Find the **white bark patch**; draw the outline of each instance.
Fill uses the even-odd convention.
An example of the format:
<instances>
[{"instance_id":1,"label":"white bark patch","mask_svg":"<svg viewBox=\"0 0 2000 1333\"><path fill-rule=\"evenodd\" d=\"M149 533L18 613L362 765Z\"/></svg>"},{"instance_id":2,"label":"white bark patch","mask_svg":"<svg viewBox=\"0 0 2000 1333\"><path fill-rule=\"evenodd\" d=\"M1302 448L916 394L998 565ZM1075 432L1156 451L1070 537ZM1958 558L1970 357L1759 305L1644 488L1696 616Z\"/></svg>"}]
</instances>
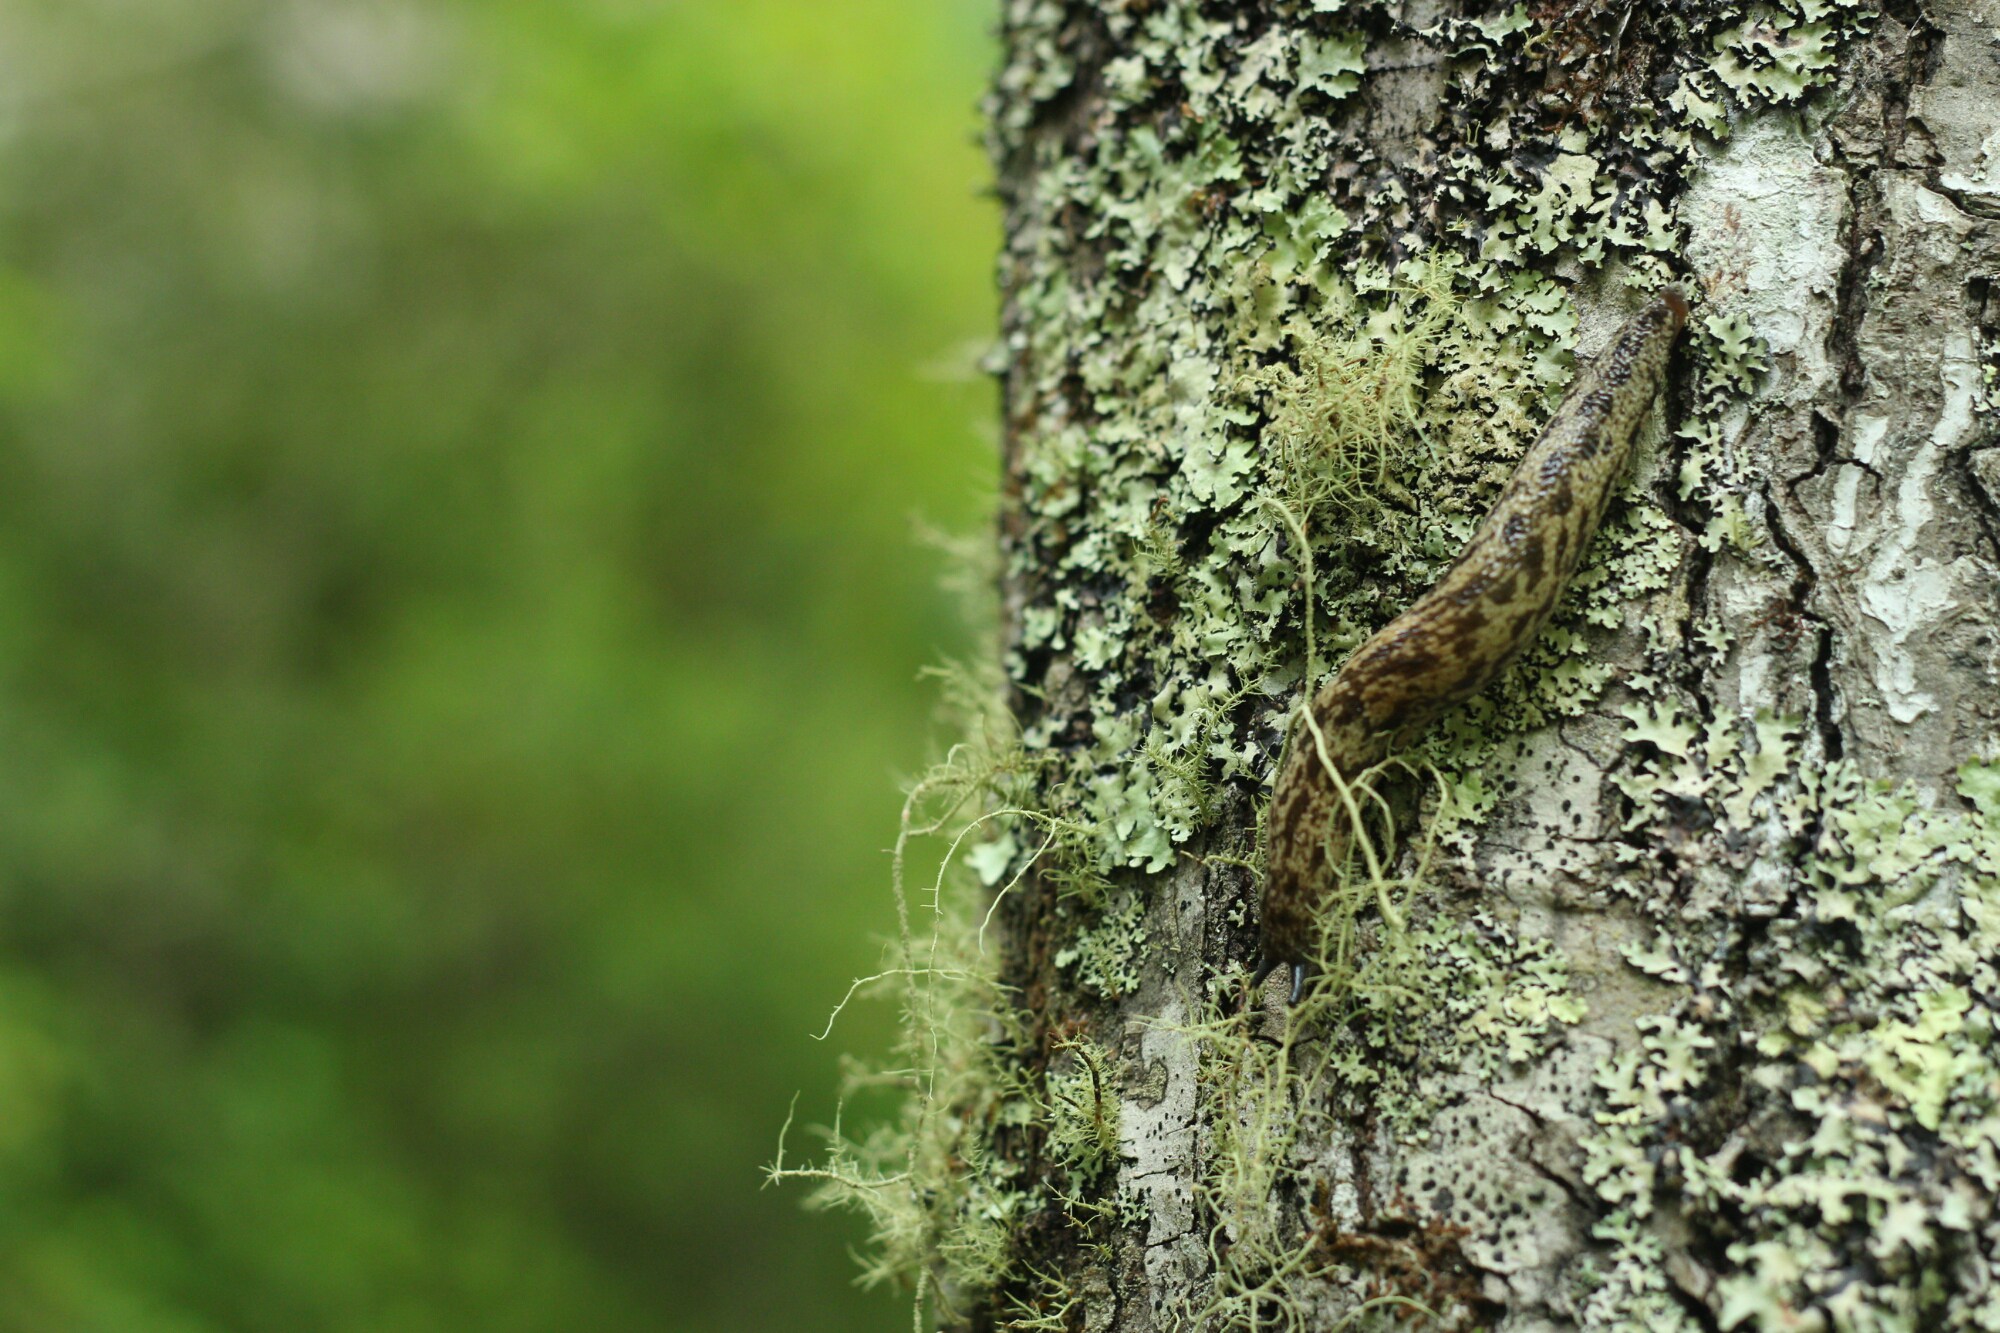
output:
<instances>
[{"instance_id":1,"label":"white bark patch","mask_svg":"<svg viewBox=\"0 0 2000 1333\"><path fill-rule=\"evenodd\" d=\"M1494 778L1515 789L1500 819L1481 841L1491 858L1483 867L1490 891L1518 902L1545 900L1559 881L1586 884L1600 855L1595 845L1608 819L1602 807L1602 757L1576 750L1556 727L1529 734L1497 755L1492 764Z\"/></svg>"},{"instance_id":2,"label":"white bark patch","mask_svg":"<svg viewBox=\"0 0 2000 1333\"><path fill-rule=\"evenodd\" d=\"M1974 162L1965 170L1940 172L1939 180L1946 188L1993 198L2000 198L2000 130L1996 130L1983 141Z\"/></svg>"},{"instance_id":3,"label":"white bark patch","mask_svg":"<svg viewBox=\"0 0 2000 1333\"><path fill-rule=\"evenodd\" d=\"M1992 56L1993 31L2000 22L2000 6L1986 1L1961 6L1942 6L1931 20L1941 28L1940 76L1913 90L1912 117L1930 137L1941 166L1937 179L1943 189L1990 200L2000 200L2000 131L1993 128L1995 97L2000 94L2000 70Z\"/></svg>"},{"instance_id":4,"label":"white bark patch","mask_svg":"<svg viewBox=\"0 0 2000 1333\"><path fill-rule=\"evenodd\" d=\"M1181 1034L1150 1025L1140 1039L1141 1061L1149 1083L1157 1079L1160 1091L1156 1101L1129 1097L1123 1105L1120 1121L1121 1155L1125 1160L1119 1192L1142 1200L1149 1219L1144 1262L1149 1281L1156 1292L1184 1291L1203 1267L1204 1257L1196 1230L1193 1199L1187 1183L1195 1177L1196 1054L1191 1043ZM1158 1022L1163 1026L1185 1022L1185 1014L1177 1000L1163 1008Z\"/></svg>"},{"instance_id":5,"label":"white bark patch","mask_svg":"<svg viewBox=\"0 0 2000 1333\"><path fill-rule=\"evenodd\" d=\"M1826 534L1827 548L1836 555L1844 556L1851 548L1860 520L1861 491L1864 483L1873 484L1877 478L1873 470L1880 458L1881 446L1889 425L1886 417L1857 413L1850 418L1847 433L1854 462L1840 464L1835 468L1830 518Z\"/></svg>"},{"instance_id":6,"label":"white bark patch","mask_svg":"<svg viewBox=\"0 0 2000 1333\"><path fill-rule=\"evenodd\" d=\"M1588 1127L1572 1108L1590 1104L1593 1072L1606 1053L1601 1043L1586 1039L1565 1046L1511 1076L1490 1081L1474 1075L1463 1082L1462 1100L1438 1113L1424 1147L1376 1160L1377 1180L1394 1181L1394 1190L1380 1201L1386 1212L1434 1217L1467 1232L1461 1243L1467 1259L1499 1280L1488 1296L1531 1310L1554 1297L1554 1276L1585 1243L1583 1217L1570 1200L1587 1194L1575 1141Z\"/></svg>"},{"instance_id":7,"label":"white bark patch","mask_svg":"<svg viewBox=\"0 0 2000 1333\"><path fill-rule=\"evenodd\" d=\"M1978 569L1968 559L1942 562L1921 555L1926 530L1937 518L1934 494L1941 461L1972 429L1973 393L1978 377L1970 343L1961 333L1949 337L1939 374L1943 388L1940 415L1928 438L1918 448L1897 484L1892 523L1873 537L1873 554L1863 575L1859 598L1863 611L1888 631L1887 636L1869 636L1874 678L1890 716L1905 724L1938 707L1933 695L1917 686L1919 667L1912 644L1922 647L1928 631L1965 602Z\"/></svg>"},{"instance_id":8,"label":"white bark patch","mask_svg":"<svg viewBox=\"0 0 2000 1333\"><path fill-rule=\"evenodd\" d=\"M1773 593L1765 580L1736 565L1729 565L1717 571L1713 579L1714 592L1724 623L1731 626L1753 626L1770 603ZM1773 679L1778 660L1768 651L1753 651L1747 647L1736 654L1737 686L1737 705L1748 710L1779 698L1781 693Z\"/></svg>"},{"instance_id":9,"label":"white bark patch","mask_svg":"<svg viewBox=\"0 0 2000 1333\"><path fill-rule=\"evenodd\" d=\"M1715 311L1744 316L1769 346L1782 376L1788 365L1793 376L1815 384L1831 375L1823 354L1844 255L1840 237L1846 207L1844 177L1815 161L1812 146L1788 117L1764 116L1748 120L1691 179L1680 211L1688 226L1687 253ZM1780 382L1769 389L1790 392L1796 386Z\"/></svg>"}]
</instances>

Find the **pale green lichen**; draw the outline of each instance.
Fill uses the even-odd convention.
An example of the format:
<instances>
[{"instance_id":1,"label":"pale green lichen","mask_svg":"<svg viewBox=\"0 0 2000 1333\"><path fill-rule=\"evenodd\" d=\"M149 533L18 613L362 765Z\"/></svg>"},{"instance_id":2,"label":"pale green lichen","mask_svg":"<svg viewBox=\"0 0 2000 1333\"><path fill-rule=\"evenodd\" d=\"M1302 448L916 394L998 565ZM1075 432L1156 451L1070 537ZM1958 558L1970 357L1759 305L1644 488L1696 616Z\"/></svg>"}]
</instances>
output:
<instances>
[{"instance_id":1,"label":"pale green lichen","mask_svg":"<svg viewBox=\"0 0 2000 1333\"><path fill-rule=\"evenodd\" d=\"M1990 422L2000 421L2000 335L1990 334L1979 339L1975 353L1978 366L1978 376L1974 392L1973 409Z\"/></svg>"},{"instance_id":2,"label":"pale green lichen","mask_svg":"<svg viewBox=\"0 0 2000 1333\"><path fill-rule=\"evenodd\" d=\"M919 1315L932 1297L942 1310L990 1291L1011 1271L1013 1225L1031 1201L1015 1168L992 1149L996 1125L1028 1123L1046 1115L1045 1096L1017 1057L1028 1037L1019 1008L1001 989L982 947L971 895L945 892L953 866L948 856L931 891L929 920L917 919L903 873L910 848L937 834L963 835L1017 787L1027 768L1007 721L983 709L983 719L909 794L895 857L895 887L901 930L884 971L855 985L884 988L896 995L904 1018L901 1035L888 1071L854 1070L846 1093L851 1098L885 1085L901 1093L899 1115L853 1138L838 1118L822 1133L828 1147L814 1167L786 1167L784 1133L767 1179L812 1182L811 1206L853 1208L868 1217L875 1244L861 1275L865 1284L914 1281ZM982 698L979 688L955 674L948 693L963 705Z\"/></svg>"},{"instance_id":3,"label":"pale green lichen","mask_svg":"<svg viewBox=\"0 0 2000 1333\"><path fill-rule=\"evenodd\" d=\"M1744 20L1715 35L1712 45L1717 57L1710 66L1719 80L1741 97L1756 97L1779 104L1796 102L1821 81L1835 64L1837 44L1834 26L1814 18L1834 7L1819 0L1790 0L1786 3L1754 7Z\"/></svg>"},{"instance_id":4,"label":"pale green lichen","mask_svg":"<svg viewBox=\"0 0 2000 1333\"><path fill-rule=\"evenodd\" d=\"M1627 959L1657 976L1693 985L1698 1005L1644 1019L1645 1041L1600 1072L1606 1103L1585 1175L1612 1210L1599 1235L1629 1234L1670 1201L1682 1230L1709 1237L1707 1253L1733 1269L1716 1275L1718 1315L1722 1328L1987 1329L2000 1324L1993 1280L2000 1249L2000 1076L1989 997L2000 982L2000 767L1977 761L1961 767L1959 788L1973 812L1940 810L1911 789L1869 780L1844 761L1810 775L1789 768L1791 723L1760 718L1757 751L1737 775L1676 783L1681 799L1700 799L1722 831L1808 808L1817 829L1806 858L1804 900L1769 919L1750 954L1760 973L1741 980L1690 964L1668 937ZM1684 1315L1659 1324L1659 1307L1610 1300L1597 1293L1591 1328L1694 1328ZM1735 1133L1711 1139L1689 1124L1688 1112L1727 1096L1749 1102L1730 1113ZM1654 1291L1636 1280L1658 1257L1625 1257L1605 1290ZM1723 929L1739 939L1749 923L1731 920Z\"/></svg>"},{"instance_id":5,"label":"pale green lichen","mask_svg":"<svg viewBox=\"0 0 2000 1333\"><path fill-rule=\"evenodd\" d=\"M1104 999L1114 999L1133 993L1138 987L1137 957L1145 939L1144 922L1145 900L1135 891L1127 890L1091 924L1077 931L1072 944L1057 953L1056 966L1074 970L1078 984Z\"/></svg>"}]
</instances>

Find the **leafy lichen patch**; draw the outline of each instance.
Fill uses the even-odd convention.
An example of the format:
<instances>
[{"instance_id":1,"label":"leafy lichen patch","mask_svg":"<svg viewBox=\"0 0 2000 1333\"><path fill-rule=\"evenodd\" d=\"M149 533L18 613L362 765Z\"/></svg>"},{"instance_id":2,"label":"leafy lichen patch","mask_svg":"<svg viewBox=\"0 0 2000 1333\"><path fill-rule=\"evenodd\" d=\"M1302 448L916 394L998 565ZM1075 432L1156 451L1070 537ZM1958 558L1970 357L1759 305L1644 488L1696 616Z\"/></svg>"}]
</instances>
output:
<instances>
[{"instance_id":1,"label":"leafy lichen patch","mask_svg":"<svg viewBox=\"0 0 2000 1333\"><path fill-rule=\"evenodd\" d=\"M1600 1072L1606 1107L1588 1144L1588 1180L1611 1211L1598 1233L1640 1238L1663 1211L1710 1267L1681 1279L1713 1293L1722 1328L1988 1329L2000 1313L1991 1293L2000 1251L2000 1178L1993 1166L2000 1123L2000 1061L1994 1054L1995 944L2000 943L2000 768L1978 761L1961 768L1959 790L1972 810L1943 808L1910 789L1864 778L1850 762L1835 762L1815 777L1787 771L1750 796L1727 782L1700 798L1722 828L1765 812L1815 830L1806 847L1806 890L1761 920L1726 916L1704 962L1670 934L1629 956L1634 966L1686 987L1686 999L1643 1023L1647 1037ZM1657 1254L1633 1246L1590 1299L1600 1327L1699 1327L1661 1304ZM1790 725L1764 718L1758 729L1774 757L1756 770L1765 776L1782 763ZM1707 1108L1729 1106L1728 1131L1706 1128Z\"/></svg>"}]
</instances>

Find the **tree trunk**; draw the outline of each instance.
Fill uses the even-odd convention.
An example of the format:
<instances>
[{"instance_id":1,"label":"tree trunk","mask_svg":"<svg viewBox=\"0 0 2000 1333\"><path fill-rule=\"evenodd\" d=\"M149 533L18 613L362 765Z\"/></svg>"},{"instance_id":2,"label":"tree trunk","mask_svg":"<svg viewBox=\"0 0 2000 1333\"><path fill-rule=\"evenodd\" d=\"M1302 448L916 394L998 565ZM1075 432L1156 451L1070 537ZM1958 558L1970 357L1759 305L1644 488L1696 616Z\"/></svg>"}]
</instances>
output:
<instances>
[{"instance_id":1,"label":"tree trunk","mask_svg":"<svg viewBox=\"0 0 2000 1333\"><path fill-rule=\"evenodd\" d=\"M1481 10L1340 0L1007 0L992 123L1004 206L1004 721L985 723L912 803L956 830L982 795L969 883L904 940L915 1092L899 1138L835 1150L834 1187L873 1208L887 1243L881 1269L920 1277L920 1322L975 1329L2000 1329L2000 973L2000 457L1992 427L2000 331L2000 80L1994 3L1541 3ZM1650 289L1675 281L1696 307L1638 461L1552 627L1492 688L1408 746L1373 782L1379 870L1345 876L1330 902L1321 977L1295 1007L1274 987L1253 995L1263 812L1289 717L1348 651L1438 577L1569 380Z\"/></svg>"}]
</instances>

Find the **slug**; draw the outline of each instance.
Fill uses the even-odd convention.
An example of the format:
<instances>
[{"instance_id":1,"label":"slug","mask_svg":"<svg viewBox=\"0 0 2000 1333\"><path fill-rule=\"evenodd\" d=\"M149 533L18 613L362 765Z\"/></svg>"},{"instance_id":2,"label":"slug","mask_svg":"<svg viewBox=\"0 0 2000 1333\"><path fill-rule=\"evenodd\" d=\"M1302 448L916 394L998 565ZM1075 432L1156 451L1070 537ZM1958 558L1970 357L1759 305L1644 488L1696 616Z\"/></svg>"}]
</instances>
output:
<instances>
[{"instance_id":1,"label":"slug","mask_svg":"<svg viewBox=\"0 0 2000 1333\"><path fill-rule=\"evenodd\" d=\"M1282 964L1292 967L1291 1000L1297 1002L1314 942L1313 924L1329 888L1333 866L1347 857L1347 813L1329 764L1344 785L1375 764L1443 712L1472 698L1544 627L1599 526L1628 459L1633 438L1661 384L1689 308L1681 292L1667 288L1619 330L1608 349L1576 382L1508 480L1491 510L1435 587L1363 644L1310 702L1308 718L1293 730L1272 798L1260 920L1262 953L1256 984Z\"/></svg>"}]
</instances>

